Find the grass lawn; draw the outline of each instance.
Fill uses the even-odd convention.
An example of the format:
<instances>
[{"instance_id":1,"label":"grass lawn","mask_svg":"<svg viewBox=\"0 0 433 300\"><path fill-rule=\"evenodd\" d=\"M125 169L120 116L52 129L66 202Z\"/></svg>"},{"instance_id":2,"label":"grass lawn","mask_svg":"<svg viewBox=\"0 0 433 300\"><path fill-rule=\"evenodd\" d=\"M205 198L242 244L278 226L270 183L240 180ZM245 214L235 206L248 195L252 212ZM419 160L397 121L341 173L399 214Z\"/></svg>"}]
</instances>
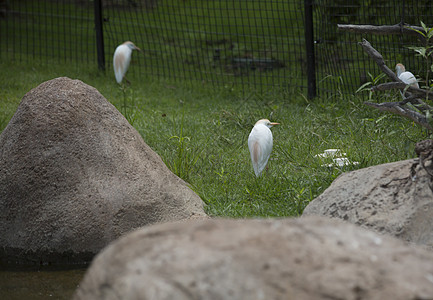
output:
<instances>
[{"instance_id":1,"label":"grass lawn","mask_svg":"<svg viewBox=\"0 0 433 300\"><path fill-rule=\"evenodd\" d=\"M336 91L337 96L330 98L319 98L309 101L302 95L291 92L274 90L266 94L255 93L253 88L243 93L232 86L215 86L202 82L171 81L154 78L138 77L131 73L131 85L124 91L118 86L110 69L105 73L97 71L96 65L56 64L49 66L35 62L26 64L0 60L0 67L3 71L0 75L0 132L4 129L17 108L24 94L44 81L61 76L79 79L96 88L123 113L128 120L140 133L147 144L159 154L170 169L188 182L191 187L204 200L206 212L212 216L233 217L271 217L294 216L300 215L306 205L325 190L337 176L346 171L414 157L414 143L427 137L427 133L418 126L407 120L396 116L380 113L363 105L364 96L341 95ZM259 179L254 176L247 145L248 135L255 122L263 117L282 124L273 128L274 146L268 169ZM360 164L342 168L321 166L330 163L314 156L330 148L338 148L347 153L347 157Z\"/></svg>"}]
</instances>

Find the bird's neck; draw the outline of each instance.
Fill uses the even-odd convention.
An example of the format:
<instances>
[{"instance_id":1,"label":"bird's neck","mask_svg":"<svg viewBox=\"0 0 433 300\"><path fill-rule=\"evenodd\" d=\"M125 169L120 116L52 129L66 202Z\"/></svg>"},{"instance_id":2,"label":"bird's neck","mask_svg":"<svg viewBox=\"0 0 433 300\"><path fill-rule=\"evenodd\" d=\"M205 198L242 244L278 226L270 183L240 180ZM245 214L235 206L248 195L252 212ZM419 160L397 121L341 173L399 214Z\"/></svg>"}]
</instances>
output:
<instances>
[{"instance_id":1,"label":"bird's neck","mask_svg":"<svg viewBox=\"0 0 433 300\"><path fill-rule=\"evenodd\" d=\"M397 77L398 77L406 70L404 70L401 68L397 68Z\"/></svg>"}]
</instances>

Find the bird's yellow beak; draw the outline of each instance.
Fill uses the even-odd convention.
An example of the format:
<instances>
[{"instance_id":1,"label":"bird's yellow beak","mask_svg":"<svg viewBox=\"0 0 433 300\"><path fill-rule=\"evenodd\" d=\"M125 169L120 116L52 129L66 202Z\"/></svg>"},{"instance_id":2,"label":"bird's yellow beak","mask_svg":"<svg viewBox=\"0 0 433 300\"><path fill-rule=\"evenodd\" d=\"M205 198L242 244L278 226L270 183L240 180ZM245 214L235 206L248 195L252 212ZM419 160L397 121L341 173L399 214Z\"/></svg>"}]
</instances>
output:
<instances>
[{"instance_id":1,"label":"bird's yellow beak","mask_svg":"<svg viewBox=\"0 0 433 300\"><path fill-rule=\"evenodd\" d=\"M273 126L278 125L280 125L280 123L273 122L269 123Z\"/></svg>"}]
</instances>

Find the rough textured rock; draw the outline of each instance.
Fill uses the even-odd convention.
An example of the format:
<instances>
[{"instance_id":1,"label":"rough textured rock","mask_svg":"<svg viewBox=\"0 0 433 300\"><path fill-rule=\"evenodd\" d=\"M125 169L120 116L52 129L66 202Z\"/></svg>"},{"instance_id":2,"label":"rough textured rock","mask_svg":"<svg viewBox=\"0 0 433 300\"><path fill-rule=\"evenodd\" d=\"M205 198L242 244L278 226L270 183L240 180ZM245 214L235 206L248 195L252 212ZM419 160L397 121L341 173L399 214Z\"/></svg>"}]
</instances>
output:
<instances>
[{"instance_id":1,"label":"rough textured rock","mask_svg":"<svg viewBox=\"0 0 433 300\"><path fill-rule=\"evenodd\" d=\"M90 299L295 299L433 299L433 253L422 249L408 246L395 238L382 236L354 225L323 217L307 217L298 219L260 220L213 220L163 224L142 228L115 241L96 256L74 296L74 300Z\"/></svg>"},{"instance_id":2,"label":"rough textured rock","mask_svg":"<svg viewBox=\"0 0 433 300\"><path fill-rule=\"evenodd\" d=\"M24 96L15 114L0 137L0 259L4 261L56 263L79 263L91 260L94 255L111 241L134 228L149 224L205 216L201 199L167 168L158 155L147 146L139 134L116 109L95 89L78 80L58 78L39 85Z\"/></svg>"},{"instance_id":3,"label":"rough textured rock","mask_svg":"<svg viewBox=\"0 0 433 300\"><path fill-rule=\"evenodd\" d=\"M354 171L343 174L334 181L331 186L305 208L303 215L319 215L342 219L355 224L383 233L389 234L409 242L423 245L428 248L433 248L433 193L431 187L431 179L423 168L413 159L380 165Z\"/></svg>"}]
</instances>

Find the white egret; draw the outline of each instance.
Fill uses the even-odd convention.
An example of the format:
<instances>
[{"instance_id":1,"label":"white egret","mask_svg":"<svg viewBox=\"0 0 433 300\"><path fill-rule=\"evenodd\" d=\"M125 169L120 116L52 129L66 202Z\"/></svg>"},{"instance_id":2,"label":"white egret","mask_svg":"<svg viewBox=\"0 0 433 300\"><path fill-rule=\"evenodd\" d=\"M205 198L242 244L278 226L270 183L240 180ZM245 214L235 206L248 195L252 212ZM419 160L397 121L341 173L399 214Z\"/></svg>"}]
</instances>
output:
<instances>
[{"instance_id":1,"label":"white egret","mask_svg":"<svg viewBox=\"0 0 433 300\"><path fill-rule=\"evenodd\" d=\"M266 166L270 156L272 150L273 144L273 137L270 128L275 125L279 125L279 123L270 122L268 119L262 119L256 122L249 136L248 141L248 145L250 153L254 171L258 178Z\"/></svg>"},{"instance_id":2,"label":"white egret","mask_svg":"<svg viewBox=\"0 0 433 300\"><path fill-rule=\"evenodd\" d=\"M113 60L113 64L116 81L120 84L122 81L129 67L129 66L131 59L132 51L135 50L141 51L141 49L137 47L134 43L130 41L127 41L117 47L114 53Z\"/></svg>"},{"instance_id":3,"label":"white egret","mask_svg":"<svg viewBox=\"0 0 433 300\"><path fill-rule=\"evenodd\" d=\"M410 86L419 88L419 86L418 82L416 78L411 72L407 71L406 70L404 65L400 63L396 64L396 73L398 78L406 84L410 85Z\"/></svg>"}]
</instances>

